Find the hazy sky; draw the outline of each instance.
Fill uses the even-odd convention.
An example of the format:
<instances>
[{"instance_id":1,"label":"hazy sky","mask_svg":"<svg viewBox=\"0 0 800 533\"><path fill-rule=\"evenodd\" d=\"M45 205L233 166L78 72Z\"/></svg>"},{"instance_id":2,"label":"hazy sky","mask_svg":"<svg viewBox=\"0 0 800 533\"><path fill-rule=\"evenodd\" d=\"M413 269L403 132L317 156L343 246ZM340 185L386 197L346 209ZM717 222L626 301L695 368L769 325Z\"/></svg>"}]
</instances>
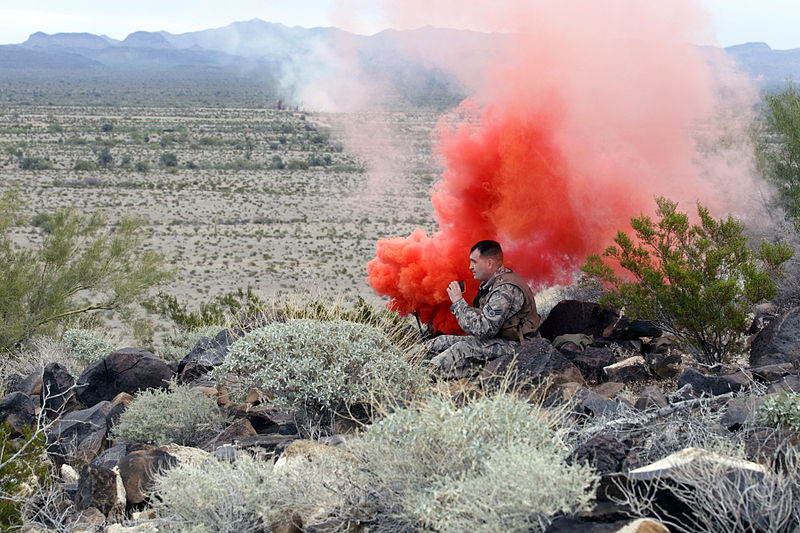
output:
<instances>
[{"instance_id":1,"label":"hazy sky","mask_svg":"<svg viewBox=\"0 0 800 533\"><path fill-rule=\"evenodd\" d=\"M0 0L0 44L23 42L34 31L43 31L47 33L76 32L104 33L112 38L121 39L136 30L154 31L165 30L174 34L224 26L232 22L259 18L267 21L307 27L341 25L342 7L348 4L346 0L299 0L194 0L190 2L166 0L137 0L122 2L111 2L107 0ZM717 32L718 44L725 46L753 41L762 41L777 49L800 48L800 0L697 0L709 10ZM348 29L370 34L383 28L378 24ZM364 19L363 13L359 13L359 19ZM670 1L666 0L641 0L646 1Z\"/></svg>"}]
</instances>

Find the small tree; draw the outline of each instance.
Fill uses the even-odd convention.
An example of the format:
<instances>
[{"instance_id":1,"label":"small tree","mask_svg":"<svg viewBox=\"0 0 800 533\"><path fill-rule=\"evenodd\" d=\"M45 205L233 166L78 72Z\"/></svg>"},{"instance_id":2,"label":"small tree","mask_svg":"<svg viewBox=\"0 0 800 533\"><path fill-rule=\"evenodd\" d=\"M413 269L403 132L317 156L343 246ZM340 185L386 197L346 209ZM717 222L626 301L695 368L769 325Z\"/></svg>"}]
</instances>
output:
<instances>
[{"instance_id":1,"label":"small tree","mask_svg":"<svg viewBox=\"0 0 800 533\"><path fill-rule=\"evenodd\" d=\"M762 173L778 188L779 200L787 215L794 223L796 228L800 229L800 90L790 83L782 90L764 96L764 132L758 145L759 161Z\"/></svg>"},{"instance_id":2,"label":"small tree","mask_svg":"<svg viewBox=\"0 0 800 533\"><path fill-rule=\"evenodd\" d=\"M582 269L591 279L605 283L611 289L600 299L603 304L625 308L632 317L650 320L663 329L673 334L707 364L726 361L730 354L739 347L752 305L762 300L771 298L778 292L773 279L780 274L782 264L793 256L793 249L782 243L773 245L763 242L756 254L747 249L743 225L731 218L717 221L711 217L707 209L698 203L699 225L690 225L688 215L677 211L677 203L661 197L656 199L658 222L653 222L649 216L631 217L631 224L638 242L634 242L625 232L619 231L615 239L616 246L607 248L603 256L615 262L629 274L625 277L617 275L612 267L597 255L590 255Z\"/></svg>"},{"instance_id":3,"label":"small tree","mask_svg":"<svg viewBox=\"0 0 800 533\"><path fill-rule=\"evenodd\" d=\"M168 279L169 273L164 269L161 255L142 249L145 219L125 215L114 226L107 224L102 214L82 215L68 209L36 215L35 225L41 237L39 244L31 248L18 248L13 244L10 229L21 221L18 202L13 194L6 194L0 201L0 336L0 348L11 348L33 334L75 317L101 310L124 310L150 288Z\"/></svg>"}]
</instances>

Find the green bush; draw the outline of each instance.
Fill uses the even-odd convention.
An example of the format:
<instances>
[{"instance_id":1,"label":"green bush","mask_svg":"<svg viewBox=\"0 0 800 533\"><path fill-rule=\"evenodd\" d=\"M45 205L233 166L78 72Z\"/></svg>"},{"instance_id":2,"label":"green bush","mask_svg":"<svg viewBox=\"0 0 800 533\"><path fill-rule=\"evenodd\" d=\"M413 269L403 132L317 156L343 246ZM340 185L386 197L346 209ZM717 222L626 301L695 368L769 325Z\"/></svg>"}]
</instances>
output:
<instances>
[{"instance_id":1,"label":"green bush","mask_svg":"<svg viewBox=\"0 0 800 533\"><path fill-rule=\"evenodd\" d=\"M70 208L36 215L33 221L37 236L36 244L29 248L20 248L13 242L11 229L22 222L20 201L13 193L7 193L0 198L0 307L3 311L3 319L0 323L0 348L9 349L34 335L51 333L59 325L101 311L128 311L144 292L168 279L171 274L164 269L162 257L154 252L141 249L145 231L145 219L126 215L111 225L100 211L84 215Z\"/></svg>"},{"instance_id":2,"label":"green bush","mask_svg":"<svg viewBox=\"0 0 800 533\"><path fill-rule=\"evenodd\" d=\"M73 167L73 170L80 171L91 171L96 170L97 166L94 162L87 160L80 159L76 161Z\"/></svg>"},{"instance_id":3,"label":"green bush","mask_svg":"<svg viewBox=\"0 0 800 533\"><path fill-rule=\"evenodd\" d=\"M7 531L14 530L22 525L22 514L23 506L28 499L38 488L43 487L49 483L49 474L45 448L45 437L42 431L37 432L25 425L23 437L11 438L12 433L9 424L4 422L0 426L0 530Z\"/></svg>"},{"instance_id":4,"label":"green bush","mask_svg":"<svg viewBox=\"0 0 800 533\"><path fill-rule=\"evenodd\" d=\"M99 337L90 330L72 328L65 331L62 336L62 341L71 351L71 355L80 362L87 365L105 357L114 350L114 346L107 341Z\"/></svg>"},{"instance_id":5,"label":"green bush","mask_svg":"<svg viewBox=\"0 0 800 533\"><path fill-rule=\"evenodd\" d=\"M167 361L179 361L191 351L197 343L204 337L212 338L225 327L217 325L208 325L186 330L182 330L168 340L164 348L160 354L162 358Z\"/></svg>"},{"instance_id":6,"label":"green bush","mask_svg":"<svg viewBox=\"0 0 800 533\"><path fill-rule=\"evenodd\" d=\"M764 95L764 130L759 140L758 150L760 169L764 176L775 185L778 191L778 199L788 218L794 222L796 228L800 229L800 91L795 85L790 83L784 89Z\"/></svg>"},{"instance_id":7,"label":"green bush","mask_svg":"<svg viewBox=\"0 0 800 533\"><path fill-rule=\"evenodd\" d=\"M167 167L176 167L178 164L178 159L176 154L172 152L165 152L160 155L159 160L162 166Z\"/></svg>"},{"instance_id":8,"label":"green bush","mask_svg":"<svg viewBox=\"0 0 800 533\"><path fill-rule=\"evenodd\" d=\"M788 427L796 430L800 430L800 394L779 393L781 394L768 396L763 403L760 412L760 421L765 424L777 427Z\"/></svg>"},{"instance_id":9,"label":"green bush","mask_svg":"<svg viewBox=\"0 0 800 533\"><path fill-rule=\"evenodd\" d=\"M150 389L138 393L135 400L122 414L118 423L112 430L113 438L118 441L140 441L159 445L176 444L188 446L198 446L219 433L225 427L226 417L217 405L216 400L186 386L178 385L172 382L168 390Z\"/></svg>"},{"instance_id":10,"label":"green bush","mask_svg":"<svg viewBox=\"0 0 800 533\"><path fill-rule=\"evenodd\" d=\"M421 372L404 360L401 350L394 345L387 334L377 327L342 320L322 321L307 319L290 319L285 322L275 322L246 334L232 345L225 361L214 371L217 378L226 376L244 388L255 386L270 396L275 404L289 411L310 428L317 428L325 416L346 412L356 404L372 404L416 391L426 381Z\"/></svg>"},{"instance_id":11,"label":"green bush","mask_svg":"<svg viewBox=\"0 0 800 533\"><path fill-rule=\"evenodd\" d=\"M148 162L146 161L137 161L134 166L134 169L138 172L146 173L150 170L150 166Z\"/></svg>"},{"instance_id":12,"label":"green bush","mask_svg":"<svg viewBox=\"0 0 800 533\"><path fill-rule=\"evenodd\" d=\"M348 442L349 457L344 456L338 461L310 461L307 472L298 472L296 481L287 480L293 492L292 507L298 509L312 508L315 501L339 502L333 512L343 522L369 521L376 531L543 531L557 513L571 514L589 509L599 477L588 466L566 464L566 447L560 440L554 416L523 400L504 395L483 398L460 408L450 400L434 399L417 409L401 409L368 427L362 437ZM338 480L325 483L331 494L324 496L314 493L306 500L301 485L310 479Z\"/></svg>"},{"instance_id":13,"label":"green bush","mask_svg":"<svg viewBox=\"0 0 800 533\"><path fill-rule=\"evenodd\" d=\"M186 464L166 471L156 476L153 509L159 523L163 522L167 530L208 532L247 533L270 531L271 526L281 513L282 503L286 501L282 484L275 479L271 462L242 453L232 462L209 458L199 464Z\"/></svg>"},{"instance_id":14,"label":"green bush","mask_svg":"<svg viewBox=\"0 0 800 533\"><path fill-rule=\"evenodd\" d=\"M307 161L292 159L287 164L286 168L290 170L305 170L309 168L309 164Z\"/></svg>"},{"instance_id":15,"label":"green bush","mask_svg":"<svg viewBox=\"0 0 800 533\"><path fill-rule=\"evenodd\" d=\"M216 297L211 302L201 302L197 311L191 311L186 303L180 303L176 297L162 292L154 298L144 303L148 310L159 313L170 319L180 328L187 330L193 330L244 319L255 314L264 309L265 304L249 286L246 290L238 289Z\"/></svg>"},{"instance_id":16,"label":"green bush","mask_svg":"<svg viewBox=\"0 0 800 533\"><path fill-rule=\"evenodd\" d=\"M615 307L624 307L629 316L649 320L674 335L707 365L726 361L731 354L742 348L742 339L752 307L756 303L773 297L777 291L773 278L780 276L782 264L793 256L794 250L784 243L773 245L763 242L756 254L747 249L743 225L731 218L717 221L711 217L707 209L698 203L699 224L690 225L688 215L677 211L677 203L661 197L656 199L659 220L655 223L649 216L631 217L631 223L636 235L636 241L620 230L615 238L616 246L610 246L602 255L628 272L628 276L617 275L612 267L597 255L590 255L582 269L590 279L605 283L610 289L601 299L601 303Z\"/></svg>"},{"instance_id":17,"label":"green bush","mask_svg":"<svg viewBox=\"0 0 800 533\"><path fill-rule=\"evenodd\" d=\"M19 165L20 169L27 170L48 170L53 168L53 164L51 160L47 158L37 157L25 157L20 160Z\"/></svg>"}]
</instances>

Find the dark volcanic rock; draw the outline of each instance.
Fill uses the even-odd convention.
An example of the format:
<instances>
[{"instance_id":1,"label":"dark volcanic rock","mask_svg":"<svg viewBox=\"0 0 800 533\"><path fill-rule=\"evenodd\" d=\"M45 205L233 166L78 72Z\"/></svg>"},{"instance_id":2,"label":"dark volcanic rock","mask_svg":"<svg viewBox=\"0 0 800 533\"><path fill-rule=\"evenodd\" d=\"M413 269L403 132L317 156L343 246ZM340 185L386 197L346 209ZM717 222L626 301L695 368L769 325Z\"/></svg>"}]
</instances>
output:
<instances>
[{"instance_id":1,"label":"dark volcanic rock","mask_svg":"<svg viewBox=\"0 0 800 533\"><path fill-rule=\"evenodd\" d=\"M92 406L102 401L110 401L121 392L126 392L132 395L141 390L152 388L166 388L170 379L173 375L166 362L145 350L137 348L126 348L114 352L87 367L78 379L77 384L77 397L85 406Z\"/></svg>"},{"instance_id":2,"label":"dark volcanic rock","mask_svg":"<svg viewBox=\"0 0 800 533\"><path fill-rule=\"evenodd\" d=\"M599 304L574 300L565 300L558 303L551 311L539 329L541 335L551 341L560 335L575 333L582 333L594 337L601 337L606 328L617 321L618 313L614 310L602 308Z\"/></svg>"},{"instance_id":3,"label":"dark volcanic rock","mask_svg":"<svg viewBox=\"0 0 800 533\"><path fill-rule=\"evenodd\" d=\"M741 371L731 374L717 376L713 375L706 375L695 369L690 367L685 369L678 382L678 387L680 388L687 384L691 385L696 394L720 395L741 390L747 387L751 384L751 378Z\"/></svg>"},{"instance_id":4,"label":"dark volcanic rock","mask_svg":"<svg viewBox=\"0 0 800 533\"><path fill-rule=\"evenodd\" d=\"M727 402L726 410L719 422L721 426L730 431L737 431L747 422L751 422L756 420L759 410L763 402L763 397L749 396L748 397L734 398Z\"/></svg>"},{"instance_id":5,"label":"dark volcanic rock","mask_svg":"<svg viewBox=\"0 0 800 533\"><path fill-rule=\"evenodd\" d=\"M108 423L107 418L112 408L111 402L103 401L88 409L68 413L53 425L47 435L48 452L58 466L75 457L83 462L92 461L105 446Z\"/></svg>"},{"instance_id":6,"label":"dark volcanic rock","mask_svg":"<svg viewBox=\"0 0 800 533\"><path fill-rule=\"evenodd\" d=\"M640 410L644 410L650 408L662 408L667 406L669 402L661 390L658 386L653 385L644 389L635 403L635 407Z\"/></svg>"},{"instance_id":7,"label":"dark volcanic rock","mask_svg":"<svg viewBox=\"0 0 800 533\"><path fill-rule=\"evenodd\" d=\"M614 364L617 360L613 350L607 347L589 347L578 353L573 352L561 351L571 362L577 366L586 380L594 382L599 382L605 379L604 367Z\"/></svg>"},{"instance_id":8,"label":"dark volcanic rock","mask_svg":"<svg viewBox=\"0 0 800 533\"><path fill-rule=\"evenodd\" d=\"M47 416L51 418L59 416L70 403L73 403L75 379L64 366L58 363L51 363L44 367L42 378L42 390L43 408Z\"/></svg>"},{"instance_id":9,"label":"dark volcanic rock","mask_svg":"<svg viewBox=\"0 0 800 533\"><path fill-rule=\"evenodd\" d=\"M83 510L93 507L98 508L107 517L113 509L124 508L125 503L119 501L117 486L117 473L111 469L86 463L81 469L77 498L75 502L77 510Z\"/></svg>"},{"instance_id":10,"label":"dark volcanic rock","mask_svg":"<svg viewBox=\"0 0 800 533\"><path fill-rule=\"evenodd\" d=\"M751 367L756 367L789 362L797 366L800 362L800 306L788 311L778 318L774 319L760 332L756 336L752 343L749 363Z\"/></svg>"},{"instance_id":11,"label":"dark volcanic rock","mask_svg":"<svg viewBox=\"0 0 800 533\"><path fill-rule=\"evenodd\" d=\"M127 505L134 505L142 503L147 499L146 494L152 488L155 475L176 466L178 462L176 458L160 449L153 448L134 451L124 456L119 462L119 472L125 488Z\"/></svg>"},{"instance_id":12,"label":"dark volcanic rock","mask_svg":"<svg viewBox=\"0 0 800 533\"><path fill-rule=\"evenodd\" d=\"M237 420L226 428L218 435L203 444L200 448L206 451L212 451L221 446L234 443L248 437L256 436L257 432L247 418L242 418Z\"/></svg>"},{"instance_id":13,"label":"dark volcanic rock","mask_svg":"<svg viewBox=\"0 0 800 533\"><path fill-rule=\"evenodd\" d=\"M603 334L604 338L615 340L635 340L643 337L654 338L660 337L663 333L661 329L655 326L652 322L645 320L630 320L622 316L616 323L608 327Z\"/></svg>"},{"instance_id":14,"label":"dark volcanic rock","mask_svg":"<svg viewBox=\"0 0 800 533\"><path fill-rule=\"evenodd\" d=\"M29 396L21 392L13 392L0 399L0 424L5 423L9 424L11 431L10 437L15 438L23 434L23 426L27 425L32 428L36 423L34 402Z\"/></svg>"},{"instance_id":15,"label":"dark volcanic rock","mask_svg":"<svg viewBox=\"0 0 800 533\"><path fill-rule=\"evenodd\" d=\"M510 385L524 391L529 390L531 385L542 383L545 379L549 379L551 384L557 385L569 382L574 382L584 385L584 379L578 368L553 347L546 339L536 338L522 344L518 349L516 354L503 356L492 361L485 367L480 377L481 382L486 386L494 386L506 376L510 376Z\"/></svg>"}]
</instances>

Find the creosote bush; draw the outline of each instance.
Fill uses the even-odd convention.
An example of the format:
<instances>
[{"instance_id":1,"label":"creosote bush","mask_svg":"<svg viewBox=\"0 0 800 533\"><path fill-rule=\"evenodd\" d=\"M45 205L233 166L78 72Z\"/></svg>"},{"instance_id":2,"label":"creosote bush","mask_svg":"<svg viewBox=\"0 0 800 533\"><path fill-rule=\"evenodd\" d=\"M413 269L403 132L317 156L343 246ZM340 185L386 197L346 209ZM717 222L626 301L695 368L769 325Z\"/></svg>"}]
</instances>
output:
<instances>
[{"instance_id":1,"label":"creosote bush","mask_svg":"<svg viewBox=\"0 0 800 533\"><path fill-rule=\"evenodd\" d=\"M164 347L159 353L162 359L169 361L179 361L189 353L202 338L207 337L212 338L225 327L218 325L208 325L189 329L183 329L179 331L173 336L168 339Z\"/></svg>"},{"instance_id":2,"label":"creosote bush","mask_svg":"<svg viewBox=\"0 0 800 533\"><path fill-rule=\"evenodd\" d=\"M113 438L118 441L140 441L159 445L176 444L188 446L198 446L216 435L224 428L227 417L220 409L214 399L208 397L202 393L172 382L168 390L150 389L138 393L134 402L122 413L119 421L112 431Z\"/></svg>"},{"instance_id":3,"label":"creosote bush","mask_svg":"<svg viewBox=\"0 0 800 533\"><path fill-rule=\"evenodd\" d=\"M71 355L82 364L87 365L105 357L114 350L114 346L107 341L99 337L92 330L72 328L65 331L62 336L62 341L71 351Z\"/></svg>"},{"instance_id":4,"label":"creosote bush","mask_svg":"<svg viewBox=\"0 0 800 533\"><path fill-rule=\"evenodd\" d=\"M581 270L590 278L606 285L610 289L601 299L601 303L626 310L631 317L649 320L674 335L707 365L724 362L734 353L742 349L742 340L752 306L760 301L774 297L777 290L773 279L781 275L781 265L793 256L793 249L784 243L773 245L763 242L755 254L747 248L743 225L731 218L715 220L703 206L698 203L699 224L690 224L688 216L676 210L678 204L660 196L656 199L658 222L645 215L630 218L635 240L620 230L615 238L616 246L609 246L603 255L607 261L597 255L590 255ZM618 274L614 269L615 264L627 271L627 275Z\"/></svg>"},{"instance_id":5,"label":"creosote bush","mask_svg":"<svg viewBox=\"0 0 800 533\"><path fill-rule=\"evenodd\" d=\"M246 334L232 345L225 361L215 371L215 378L226 378L233 388L237 385L243 389L256 386L273 399L273 403L295 415L307 429L325 429L320 424L326 416L347 413L354 405L377 404L405 395L413 395L422 388L427 381L421 371L408 363L400 350L383 330L369 325L341 320L322 321L307 319L290 319L283 322L274 322Z\"/></svg>"}]
</instances>

